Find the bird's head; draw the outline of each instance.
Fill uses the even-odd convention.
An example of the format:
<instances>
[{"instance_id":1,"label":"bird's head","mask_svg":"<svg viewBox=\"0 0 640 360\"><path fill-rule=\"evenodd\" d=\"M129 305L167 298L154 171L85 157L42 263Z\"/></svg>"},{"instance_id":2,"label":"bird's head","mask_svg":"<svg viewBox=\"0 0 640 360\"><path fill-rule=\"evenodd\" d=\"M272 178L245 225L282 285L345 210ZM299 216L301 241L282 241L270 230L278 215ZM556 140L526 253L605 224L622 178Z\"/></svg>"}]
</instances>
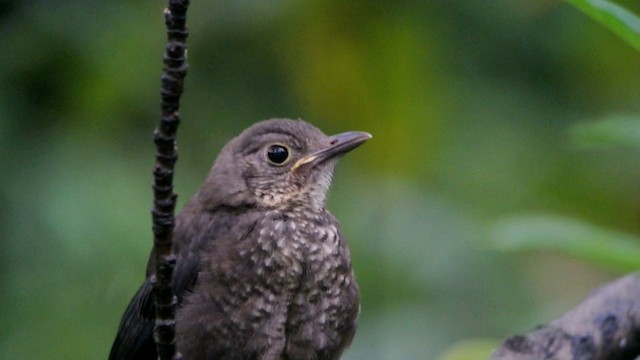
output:
<instances>
[{"instance_id":1,"label":"bird's head","mask_svg":"<svg viewBox=\"0 0 640 360\"><path fill-rule=\"evenodd\" d=\"M324 207L326 196L332 179L334 167L340 157L372 137L366 132L347 132L332 136L327 136L314 126L301 120L274 119L260 122L250 127L228 143L221 151L204 185L197 196L204 207L210 209L220 206L255 206L271 208L302 204L320 208Z\"/></svg>"}]
</instances>

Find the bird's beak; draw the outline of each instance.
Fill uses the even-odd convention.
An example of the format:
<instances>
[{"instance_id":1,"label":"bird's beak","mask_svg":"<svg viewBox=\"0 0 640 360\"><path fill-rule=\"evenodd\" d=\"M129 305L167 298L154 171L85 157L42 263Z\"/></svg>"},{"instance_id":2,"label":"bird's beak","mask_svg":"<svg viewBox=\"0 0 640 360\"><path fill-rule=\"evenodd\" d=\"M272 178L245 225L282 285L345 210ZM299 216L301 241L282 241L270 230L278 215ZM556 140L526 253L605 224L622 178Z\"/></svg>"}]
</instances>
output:
<instances>
[{"instance_id":1,"label":"bird's beak","mask_svg":"<svg viewBox=\"0 0 640 360\"><path fill-rule=\"evenodd\" d=\"M293 171L302 166L320 163L328 159L342 155L354 149L368 140L372 138L372 135L366 132L352 131L331 136L329 145L309 155L305 156L300 159L292 166L291 171Z\"/></svg>"}]
</instances>

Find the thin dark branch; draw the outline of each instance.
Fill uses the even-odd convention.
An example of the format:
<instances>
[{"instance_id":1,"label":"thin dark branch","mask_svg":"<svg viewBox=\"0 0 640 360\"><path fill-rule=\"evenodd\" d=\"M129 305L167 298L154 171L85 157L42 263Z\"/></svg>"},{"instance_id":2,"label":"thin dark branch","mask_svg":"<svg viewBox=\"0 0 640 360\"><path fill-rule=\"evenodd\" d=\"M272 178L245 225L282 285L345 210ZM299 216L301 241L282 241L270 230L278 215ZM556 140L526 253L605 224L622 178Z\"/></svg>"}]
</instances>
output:
<instances>
[{"instance_id":1,"label":"thin dark branch","mask_svg":"<svg viewBox=\"0 0 640 360\"><path fill-rule=\"evenodd\" d=\"M516 335L505 340L492 356L492 360L526 360L551 359L576 360L580 359L601 360L635 360L640 353L640 274L631 274L608 284L596 290L583 302L556 320L536 328L524 336Z\"/></svg>"},{"instance_id":2,"label":"thin dark branch","mask_svg":"<svg viewBox=\"0 0 640 360\"><path fill-rule=\"evenodd\" d=\"M176 260L172 250L173 231L175 222L174 212L177 196L173 191L173 181L174 165L177 159L176 142L177 128L180 122L179 111L180 97L183 91L183 82L187 72L186 53L186 41L188 34L186 26L186 15L189 0L169 0L168 7L165 11L165 22L167 27L168 41L165 51L163 73L161 79L161 115L160 122L154 133L154 140L156 147L156 164L154 170L154 198L152 214L154 240L155 272L152 278L156 318L154 334L159 359L164 360L181 359L181 355L176 351L175 330L175 312L177 300L172 290L171 283Z\"/></svg>"}]
</instances>

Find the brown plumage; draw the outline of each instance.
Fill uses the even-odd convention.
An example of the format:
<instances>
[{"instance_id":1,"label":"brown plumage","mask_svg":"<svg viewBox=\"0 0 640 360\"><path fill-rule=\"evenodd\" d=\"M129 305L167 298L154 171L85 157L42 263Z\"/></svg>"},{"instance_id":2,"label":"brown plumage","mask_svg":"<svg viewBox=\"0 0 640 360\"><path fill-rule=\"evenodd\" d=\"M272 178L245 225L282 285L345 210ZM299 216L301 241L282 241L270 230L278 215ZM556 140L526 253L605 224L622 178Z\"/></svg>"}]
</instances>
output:
<instances>
[{"instance_id":1,"label":"brown plumage","mask_svg":"<svg viewBox=\"0 0 640 360\"><path fill-rule=\"evenodd\" d=\"M339 157L372 137L364 132L349 132L330 137L306 122L280 119L257 123L232 140L223 148L203 186L178 215L174 233L175 251L178 257L173 286L180 303L177 314L178 348L186 359L337 360L354 336L359 309L358 290L351 266L350 255L335 218L324 208L335 165ZM157 359L152 335L153 313L150 284L148 278L132 300L123 317L109 359ZM147 277L153 267L150 262Z\"/></svg>"}]
</instances>

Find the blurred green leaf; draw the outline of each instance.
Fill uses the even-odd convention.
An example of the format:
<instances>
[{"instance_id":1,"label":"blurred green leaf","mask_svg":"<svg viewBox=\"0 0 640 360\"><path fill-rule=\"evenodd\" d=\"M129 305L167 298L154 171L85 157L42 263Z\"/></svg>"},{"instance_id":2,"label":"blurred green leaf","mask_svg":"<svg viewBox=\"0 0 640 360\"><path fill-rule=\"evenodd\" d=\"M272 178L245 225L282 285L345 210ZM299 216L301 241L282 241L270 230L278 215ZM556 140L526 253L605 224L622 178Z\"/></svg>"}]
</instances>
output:
<instances>
[{"instance_id":1,"label":"blurred green leaf","mask_svg":"<svg viewBox=\"0 0 640 360\"><path fill-rule=\"evenodd\" d=\"M570 133L571 142L576 145L581 146L600 146L625 145L640 148L640 118L636 117L628 117L618 116L595 122L585 123L576 125L571 128Z\"/></svg>"},{"instance_id":2,"label":"blurred green leaf","mask_svg":"<svg viewBox=\"0 0 640 360\"><path fill-rule=\"evenodd\" d=\"M492 340L476 339L474 340L470 340L459 342L448 349L443 355L439 357L439 360L470 360L485 359L489 358L494 349L496 349L498 345L498 341Z\"/></svg>"},{"instance_id":3,"label":"blurred green leaf","mask_svg":"<svg viewBox=\"0 0 640 360\"><path fill-rule=\"evenodd\" d=\"M550 215L530 215L502 219L495 224L492 240L497 248L512 251L535 250L539 249L559 251L583 260L615 270L625 272L640 269L640 239L634 236L605 229L573 219Z\"/></svg>"},{"instance_id":4,"label":"blurred green leaf","mask_svg":"<svg viewBox=\"0 0 640 360\"><path fill-rule=\"evenodd\" d=\"M606 27L628 43L637 50L640 51L640 18L624 8L610 1L604 0L565 0L592 18Z\"/></svg>"}]
</instances>

